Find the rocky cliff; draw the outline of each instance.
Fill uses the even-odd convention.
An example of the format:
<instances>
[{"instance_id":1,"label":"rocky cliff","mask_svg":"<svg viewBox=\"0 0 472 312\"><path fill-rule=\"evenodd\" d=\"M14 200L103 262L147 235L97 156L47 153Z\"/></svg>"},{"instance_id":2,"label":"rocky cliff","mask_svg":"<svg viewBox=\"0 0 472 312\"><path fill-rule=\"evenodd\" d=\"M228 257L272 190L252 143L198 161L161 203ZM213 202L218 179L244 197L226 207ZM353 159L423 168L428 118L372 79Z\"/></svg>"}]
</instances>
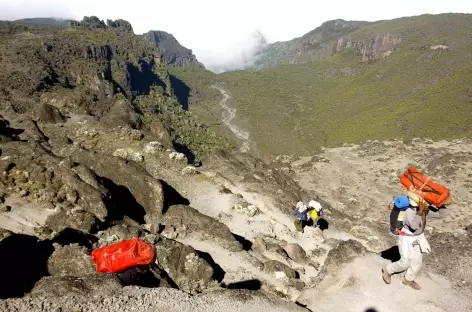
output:
<instances>
[{"instance_id":1,"label":"rocky cliff","mask_svg":"<svg viewBox=\"0 0 472 312\"><path fill-rule=\"evenodd\" d=\"M157 47L163 51L163 63L178 66L191 65L200 67L204 66L200 63L199 63L195 56L192 52L192 50L188 49L181 45L173 35L163 31L151 31L143 35L144 37L153 43Z\"/></svg>"},{"instance_id":2,"label":"rocky cliff","mask_svg":"<svg viewBox=\"0 0 472 312\"><path fill-rule=\"evenodd\" d=\"M356 55L364 62L380 59L389 55L394 51L396 45L401 42L401 35L386 32L378 33L366 33L361 35L355 32L370 24L366 22L336 20L323 23L320 27L300 37L286 42L278 42L266 45L259 51L255 54L255 67L260 68L274 66L281 64L292 63L304 63L316 60L327 58L337 53L341 53L345 51L350 51Z\"/></svg>"}]
</instances>

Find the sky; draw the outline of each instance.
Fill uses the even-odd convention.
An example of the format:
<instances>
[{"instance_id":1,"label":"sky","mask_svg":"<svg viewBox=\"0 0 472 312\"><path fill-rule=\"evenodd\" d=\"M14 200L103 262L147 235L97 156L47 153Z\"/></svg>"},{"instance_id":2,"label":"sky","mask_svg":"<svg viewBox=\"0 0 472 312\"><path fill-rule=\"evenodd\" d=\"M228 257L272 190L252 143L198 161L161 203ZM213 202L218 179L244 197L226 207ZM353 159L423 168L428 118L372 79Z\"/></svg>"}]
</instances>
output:
<instances>
[{"instance_id":1,"label":"sky","mask_svg":"<svg viewBox=\"0 0 472 312\"><path fill-rule=\"evenodd\" d=\"M247 55L251 54L256 40L254 34L260 32L268 42L283 41L299 37L329 20L336 19L373 21L428 13L432 14L443 13L472 13L472 0L397 0L393 1L365 0L326 0L322 1L310 0L168 0L22 0L0 0L0 20L10 20L35 17L62 17L80 20L84 16L96 15L101 19L124 19L130 21L136 33L140 34L152 30L163 30L173 34L181 44L193 50L199 60L211 69L239 67L247 60Z\"/></svg>"}]
</instances>

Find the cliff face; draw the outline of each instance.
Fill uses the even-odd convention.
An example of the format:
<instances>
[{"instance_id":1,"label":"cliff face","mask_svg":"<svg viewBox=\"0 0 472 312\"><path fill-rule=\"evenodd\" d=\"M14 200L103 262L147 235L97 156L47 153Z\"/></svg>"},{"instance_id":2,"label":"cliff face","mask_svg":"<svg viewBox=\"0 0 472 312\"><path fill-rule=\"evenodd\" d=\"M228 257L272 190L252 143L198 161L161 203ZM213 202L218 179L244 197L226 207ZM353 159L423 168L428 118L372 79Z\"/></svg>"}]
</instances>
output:
<instances>
[{"instance_id":1,"label":"cliff face","mask_svg":"<svg viewBox=\"0 0 472 312\"><path fill-rule=\"evenodd\" d=\"M344 37L339 38L336 45L336 52L339 53L349 49L355 49L362 57L363 62L380 59L389 56L394 50L396 45L400 43L401 39L400 35L385 33L381 34L377 34L373 36L366 37L363 41L353 40L350 36Z\"/></svg>"},{"instance_id":2,"label":"cliff face","mask_svg":"<svg viewBox=\"0 0 472 312\"><path fill-rule=\"evenodd\" d=\"M163 31L151 31L143 35L144 37L153 43L158 48L163 51L162 58L163 62L166 64L178 66L192 65L200 67L204 66L200 63L199 63L196 57L191 50L181 45L173 35Z\"/></svg>"}]
</instances>

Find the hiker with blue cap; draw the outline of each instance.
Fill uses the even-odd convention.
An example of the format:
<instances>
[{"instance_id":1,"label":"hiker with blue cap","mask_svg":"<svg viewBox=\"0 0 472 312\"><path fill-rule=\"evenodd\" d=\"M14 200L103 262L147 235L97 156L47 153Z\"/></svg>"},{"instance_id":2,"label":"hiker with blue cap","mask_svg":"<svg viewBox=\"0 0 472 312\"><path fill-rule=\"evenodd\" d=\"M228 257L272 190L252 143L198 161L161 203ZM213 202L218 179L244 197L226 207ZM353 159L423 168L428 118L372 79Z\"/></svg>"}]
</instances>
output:
<instances>
[{"instance_id":1,"label":"hiker with blue cap","mask_svg":"<svg viewBox=\"0 0 472 312\"><path fill-rule=\"evenodd\" d=\"M426 219L429 209L428 203L416 194L409 192L407 196L397 196L390 206L391 210L390 217L390 232L396 236L401 258L400 260L383 267L382 272L382 277L386 284L391 284L391 276L395 273L406 271L403 281L403 284L411 287L417 290L421 289L420 285L414 280L419 272L422 264L422 253L430 254L431 248L424 234L424 230L426 225Z\"/></svg>"}]
</instances>

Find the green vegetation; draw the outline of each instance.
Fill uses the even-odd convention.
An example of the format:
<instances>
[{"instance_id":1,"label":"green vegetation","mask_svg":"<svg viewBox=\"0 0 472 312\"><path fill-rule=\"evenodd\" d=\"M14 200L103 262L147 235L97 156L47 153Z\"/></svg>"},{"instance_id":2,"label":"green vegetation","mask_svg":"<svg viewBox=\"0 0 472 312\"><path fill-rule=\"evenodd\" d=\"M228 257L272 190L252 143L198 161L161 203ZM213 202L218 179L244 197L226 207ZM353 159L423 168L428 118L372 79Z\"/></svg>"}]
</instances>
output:
<instances>
[{"instance_id":1,"label":"green vegetation","mask_svg":"<svg viewBox=\"0 0 472 312\"><path fill-rule=\"evenodd\" d=\"M349 34L351 40L363 43L385 33L400 36L401 42L394 47L394 51L387 57L362 63L362 48L350 48L327 57L303 64L282 65L257 71L239 71L222 74L219 78L227 84L238 105L238 113L249 121L251 135L263 154L298 153L308 153L320 146L334 146L341 143L377 139L424 137L448 139L472 135L472 40L472 16L463 14L427 15L368 24ZM433 50L430 46L439 44L447 45L448 49ZM330 38L330 42L322 43L324 47L337 41Z\"/></svg>"},{"instance_id":2,"label":"green vegetation","mask_svg":"<svg viewBox=\"0 0 472 312\"><path fill-rule=\"evenodd\" d=\"M169 73L184 83L189 88L188 92L188 109L190 113L203 122L213 131L219 135L229 138L232 145L236 145L236 140L231 132L222 122L222 108L217 104L221 101L222 97L220 92L212 86L218 83L217 75L203 68L192 66L186 66L184 67L169 67Z\"/></svg>"}]
</instances>

